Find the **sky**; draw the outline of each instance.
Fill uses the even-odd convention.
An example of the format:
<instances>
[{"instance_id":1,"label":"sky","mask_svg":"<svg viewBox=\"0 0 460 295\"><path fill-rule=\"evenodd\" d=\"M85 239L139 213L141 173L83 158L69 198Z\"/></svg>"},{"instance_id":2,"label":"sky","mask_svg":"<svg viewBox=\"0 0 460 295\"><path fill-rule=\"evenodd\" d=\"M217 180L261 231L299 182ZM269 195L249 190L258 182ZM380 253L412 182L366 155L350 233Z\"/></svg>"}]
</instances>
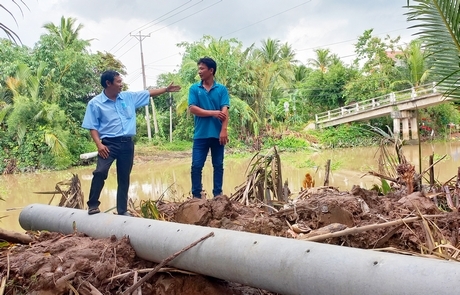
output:
<instances>
[{"instance_id":1,"label":"sky","mask_svg":"<svg viewBox=\"0 0 460 295\"><path fill-rule=\"evenodd\" d=\"M400 36L402 46L414 38L415 29L410 29L413 23L407 22L406 9L407 0L217 0L159 0L153 1L133 0L22 0L28 8L18 2L23 12L12 2L2 3L15 16L16 20L0 8L0 20L19 35L23 44L32 47L46 31L42 25L51 22L59 26L61 16L77 18L77 24L83 25L80 35L82 39L91 40L90 52L110 52L127 67L127 75L123 78L131 90L143 90L140 42L142 38L143 57L145 66L146 86L155 86L159 74L178 71L181 60L182 49L177 46L178 43L199 41L204 35L210 35L216 38L235 38L242 42L245 47L261 45L261 41L270 38L289 43L296 53L296 59L305 65L309 58L315 58L314 50L319 48L328 49L347 63L354 58L354 45L365 30L373 29L373 35L383 39L387 35L393 38ZM0 37L7 38L4 33L0 31Z\"/></svg>"}]
</instances>

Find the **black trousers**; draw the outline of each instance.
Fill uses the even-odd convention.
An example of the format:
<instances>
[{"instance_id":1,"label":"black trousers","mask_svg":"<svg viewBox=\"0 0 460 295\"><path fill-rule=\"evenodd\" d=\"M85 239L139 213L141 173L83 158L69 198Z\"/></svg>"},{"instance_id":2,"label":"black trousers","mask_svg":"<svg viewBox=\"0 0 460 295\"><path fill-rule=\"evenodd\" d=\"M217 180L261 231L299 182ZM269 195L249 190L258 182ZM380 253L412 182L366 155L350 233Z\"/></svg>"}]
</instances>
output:
<instances>
[{"instance_id":1,"label":"black trousers","mask_svg":"<svg viewBox=\"0 0 460 295\"><path fill-rule=\"evenodd\" d=\"M100 205L99 199L106 180L107 179L109 170L113 162L116 160L117 186L117 210L118 214L122 214L127 211L128 193L130 182L130 174L133 166L134 150L134 144L131 137L115 137L113 138L106 138L102 139L102 143L109 148L109 156L106 160L99 156L98 156L96 169L93 172L93 176L88 200L87 204L89 208L94 208Z\"/></svg>"}]
</instances>

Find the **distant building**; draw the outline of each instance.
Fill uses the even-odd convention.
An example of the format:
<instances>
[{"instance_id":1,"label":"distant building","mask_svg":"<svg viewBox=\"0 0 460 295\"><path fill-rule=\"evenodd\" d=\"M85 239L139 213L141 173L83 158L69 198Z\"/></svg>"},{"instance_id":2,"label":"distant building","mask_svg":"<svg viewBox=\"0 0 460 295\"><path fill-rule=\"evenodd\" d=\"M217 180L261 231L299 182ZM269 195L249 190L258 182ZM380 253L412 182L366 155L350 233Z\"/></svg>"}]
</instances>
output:
<instances>
[{"instance_id":1,"label":"distant building","mask_svg":"<svg viewBox=\"0 0 460 295\"><path fill-rule=\"evenodd\" d=\"M399 67L404 65L403 58L402 58L404 53L402 52L404 51L385 51L386 55L390 58L395 62L395 66Z\"/></svg>"}]
</instances>

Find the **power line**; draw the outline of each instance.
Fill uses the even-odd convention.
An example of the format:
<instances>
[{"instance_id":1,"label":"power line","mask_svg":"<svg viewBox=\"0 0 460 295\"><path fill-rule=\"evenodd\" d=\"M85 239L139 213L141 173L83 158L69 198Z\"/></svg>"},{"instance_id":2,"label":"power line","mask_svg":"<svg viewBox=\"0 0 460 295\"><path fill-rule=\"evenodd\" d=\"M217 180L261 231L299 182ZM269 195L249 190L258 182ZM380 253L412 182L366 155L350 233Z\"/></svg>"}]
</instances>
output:
<instances>
[{"instance_id":1,"label":"power line","mask_svg":"<svg viewBox=\"0 0 460 295\"><path fill-rule=\"evenodd\" d=\"M353 39L352 39L336 42L323 45L307 48L296 50L296 52L309 50L318 48L322 48L328 46L340 44L346 43L358 40L359 39L355 38ZM380 35L386 34L397 31L404 30L406 29L404 28L399 28L401 29L397 29L390 31L385 32L377 34L376 34L377 36Z\"/></svg>"},{"instance_id":2,"label":"power line","mask_svg":"<svg viewBox=\"0 0 460 295\"><path fill-rule=\"evenodd\" d=\"M146 26L160 19L164 16L165 16L182 7L186 5L191 2L193 1L191 0L189 0L189 1L179 6L157 18L142 26L137 29L136 29L131 32L135 31L144 30L152 26L156 24L153 24L149 26ZM186 10L187 10L201 2L203 2L203 0L202 0L198 2L198 3L191 6L190 7L178 12L179 13L174 14L163 20L161 21L163 21L172 17Z\"/></svg>"},{"instance_id":3,"label":"power line","mask_svg":"<svg viewBox=\"0 0 460 295\"><path fill-rule=\"evenodd\" d=\"M244 27L232 32L222 36L223 37L227 36L236 32L240 31L257 24L269 19L280 15L286 12L290 11L308 3L312 1L310 0L309 0L283 11L273 15L261 20ZM194 14L193 14L181 19L155 31L150 32L152 33L155 32L175 23L182 20L194 15ZM201 10L195 13L195 14L202 11L208 9L208 8L217 4L222 1L222 0L218 2L208 6ZM177 53L172 55L158 60L150 63L147 65L150 65L156 62L170 57L178 54L180 53Z\"/></svg>"},{"instance_id":4,"label":"power line","mask_svg":"<svg viewBox=\"0 0 460 295\"><path fill-rule=\"evenodd\" d=\"M150 32L149 34L159 31L165 28L170 26L171 25L181 21L199 13L200 12L201 12L208 9L209 8L218 4L224 0L219 0L219 1L204 8L196 12L178 20L167 25L161 28Z\"/></svg>"},{"instance_id":5,"label":"power line","mask_svg":"<svg viewBox=\"0 0 460 295\"><path fill-rule=\"evenodd\" d=\"M159 59L147 64L147 65L151 65L155 63L169 58L180 54L181 53L176 53L171 55L170 55L163 58Z\"/></svg>"},{"instance_id":6,"label":"power line","mask_svg":"<svg viewBox=\"0 0 460 295\"><path fill-rule=\"evenodd\" d=\"M293 7L278 13L266 18L256 22L244 27L229 33L221 36L224 37L234 33L245 29L254 25L262 22L269 19L277 16L294 9L306 4L312 1L310 0L309 0Z\"/></svg>"},{"instance_id":7,"label":"power line","mask_svg":"<svg viewBox=\"0 0 460 295\"><path fill-rule=\"evenodd\" d=\"M202 0L197 3L182 10L172 15L165 19L164 19L160 21L164 21L185 11L190 9L195 6L204 1L205 0ZM159 23L159 22L152 24L151 25L144 28L143 29L143 30L147 30L146 29L155 25ZM153 22L152 20L151 24L152 22Z\"/></svg>"},{"instance_id":8,"label":"power line","mask_svg":"<svg viewBox=\"0 0 460 295\"><path fill-rule=\"evenodd\" d=\"M192 1L193 0L189 0L188 2L177 7L171 10L155 19L142 26L137 29L133 30L124 37L116 44L109 50L111 51L119 44L125 39L131 35L134 31L139 31L143 29L143 27L144 27L151 23L156 21L169 14L176 10ZM115 51L116 52L122 48L127 42L122 46L122 47ZM199 1L202 2L203 0Z\"/></svg>"},{"instance_id":9,"label":"power line","mask_svg":"<svg viewBox=\"0 0 460 295\"><path fill-rule=\"evenodd\" d=\"M201 12L209 8L218 4L224 0L221 0L208 6L198 11L171 23L156 30L150 32L149 34L151 34L157 32L174 24L188 18ZM134 45L127 50L121 55L119 57L123 56L136 46L137 45ZM198 4L196 4L184 10L180 12L182 12L196 5ZM200 1L201 2L204 0Z\"/></svg>"}]
</instances>

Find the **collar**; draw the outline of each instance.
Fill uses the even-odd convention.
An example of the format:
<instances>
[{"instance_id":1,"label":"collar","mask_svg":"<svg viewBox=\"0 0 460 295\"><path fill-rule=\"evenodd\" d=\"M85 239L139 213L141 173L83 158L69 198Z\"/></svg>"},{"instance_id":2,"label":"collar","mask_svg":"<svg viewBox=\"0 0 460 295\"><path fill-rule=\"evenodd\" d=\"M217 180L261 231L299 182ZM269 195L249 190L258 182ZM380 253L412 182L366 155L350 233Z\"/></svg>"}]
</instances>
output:
<instances>
[{"instance_id":1,"label":"collar","mask_svg":"<svg viewBox=\"0 0 460 295\"><path fill-rule=\"evenodd\" d=\"M212 89L217 86L215 85L217 84L215 80L213 80L213 84L211 88L209 89ZM201 80L199 86L199 87L204 88L203 84L203 80Z\"/></svg>"},{"instance_id":2,"label":"collar","mask_svg":"<svg viewBox=\"0 0 460 295\"><path fill-rule=\"evenodd\" d=\"M103 100L103 102L110 101L112 101L105 93L103 89L101 93ZM114 102L119 99L123 100L123 99L120 95L120 93L118 93L116 98Z\"/></svg>"}]
</instances>

